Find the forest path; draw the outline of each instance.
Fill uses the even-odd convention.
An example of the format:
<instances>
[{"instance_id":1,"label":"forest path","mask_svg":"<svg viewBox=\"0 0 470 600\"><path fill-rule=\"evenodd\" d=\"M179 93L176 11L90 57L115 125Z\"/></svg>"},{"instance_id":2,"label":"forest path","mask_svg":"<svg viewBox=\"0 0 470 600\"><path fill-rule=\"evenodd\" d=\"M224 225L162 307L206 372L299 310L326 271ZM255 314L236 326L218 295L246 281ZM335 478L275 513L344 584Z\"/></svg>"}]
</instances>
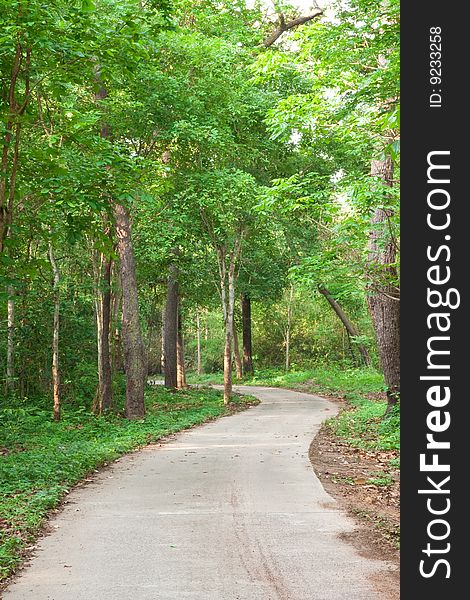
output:
<instances>
[{"instance_id":1,"label":"forest path","mask_svg":"<svg viewBox=\"0 0 470 600\"><path fill-rule=\"evenodd\" d=\"M325 491L315 475L308 458L309 446L322 421L337 411L336 405L321 397L280 389L241 386L234 388L262 399L259 406L178 434L161 446L154 445L122 458L97 476L90 484L79 487L69 495L65 508L50 522L53 532L42 539L31 563L5 593L5 600L375 600L384 597L375 590L370 577L387 568L386 563L363 558L339 535L353 531L354 524Z\"/></svg>"}]
</instances>

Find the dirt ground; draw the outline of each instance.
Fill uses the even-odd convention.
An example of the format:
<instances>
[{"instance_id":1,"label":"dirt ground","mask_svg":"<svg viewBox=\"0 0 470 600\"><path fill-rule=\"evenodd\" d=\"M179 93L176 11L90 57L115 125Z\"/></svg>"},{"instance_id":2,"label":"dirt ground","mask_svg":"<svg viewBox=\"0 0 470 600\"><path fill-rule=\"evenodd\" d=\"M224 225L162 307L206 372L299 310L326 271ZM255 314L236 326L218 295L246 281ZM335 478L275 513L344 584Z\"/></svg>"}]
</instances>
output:
<instances>
[{"instance_id":1,"label":"dirt ground","mask_svg":"<svg viewBox=\"0 0 470 600\"><path fill-rule=\"evenodd\" d=\"M373 452L355 448L343 443L330 433L328 427L324 425L312 443L309 454L314 470L328 493L338 501L354 518L357 524L356 530L345 537L365 556L385 560L390 564L389 570L374 582L383 594L384 600L397 600L399 596L399 509L400 487L399 471L389 465L389 460L396 457L396 452Z\"/></svg>"}]
</instances>

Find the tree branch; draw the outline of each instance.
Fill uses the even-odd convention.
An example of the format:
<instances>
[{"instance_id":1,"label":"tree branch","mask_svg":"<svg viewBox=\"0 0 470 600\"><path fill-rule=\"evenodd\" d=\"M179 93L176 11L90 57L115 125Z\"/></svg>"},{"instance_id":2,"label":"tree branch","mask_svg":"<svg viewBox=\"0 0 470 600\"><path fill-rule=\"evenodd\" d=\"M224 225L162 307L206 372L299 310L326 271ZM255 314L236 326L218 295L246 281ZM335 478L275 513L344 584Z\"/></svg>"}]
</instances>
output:
<instances>
[{"instance_id":1,"label":"tree branch","mask_svg":"<svg viewBox=\"0 0 470 600\"><path fill-rule=\"evenodd\" d=\"M319 8L311 13L307 15L300 16L286 22L284 15L281 13L279 16L279 23L277 29L262 42L265 47L271 47L277 39L285 32L299 26L311 21L316 18L323 14L323 10Z\"/></svg>"}]
</instances>

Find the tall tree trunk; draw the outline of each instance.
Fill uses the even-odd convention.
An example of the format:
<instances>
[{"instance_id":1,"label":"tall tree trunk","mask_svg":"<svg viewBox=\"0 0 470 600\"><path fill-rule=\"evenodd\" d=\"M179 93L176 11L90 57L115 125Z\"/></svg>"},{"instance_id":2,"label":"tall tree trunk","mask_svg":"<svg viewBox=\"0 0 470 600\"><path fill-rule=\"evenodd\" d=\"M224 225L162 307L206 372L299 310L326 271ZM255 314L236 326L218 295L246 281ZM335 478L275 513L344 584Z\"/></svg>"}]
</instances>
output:
<instances>
[{"instance_id":1,"label":"tall tree trunk","mask_svg":"<svg viewBox=\"0 0 470 600\"><path fill-rule=\"evenodd\" d=\"M179 302L178 281L178 269L175 264L171 264L169 268L169 272L167 284L167 295L165 311L164 338L165 376L165 386L172 389L176 389L178 384L177 373L177 348L178 326L178 306Z\"/></svg>"},{"instance_id":2,"label":"tall tree trunk","mask_svg":"<svg viewBox=\"0 0 470 600\"><path fill-rule=\"evenodd\" d=\"M29 73L31 58L31 47L26 48L18 41L15 47L15 55L13 59L8 90L7 102L8 102L7 118L2 127L4 133L0 163L0 254L4 249L4 244L13 220L13 207L19 163L19 158L21 127L21 118L29 102L31 93ZM23 98L19 99L17 93L19 88L18 82L23 69L24 75L22 82L24 86Z\"/></svg>"},{"instance_id":3,"label":"tall tree trunk","mask_svg":"<svg viewBox=\"0 0 470 600\"><path fill-rule=\"evenodd\" d=\"M53 286L54 300L53 323L52 356L52 374L53 396L53 412L55 421L60 421L61 415L60 380L59 355L59 339L60 317L60 291L59 287L60 281L60 273L55 259L51 242L49 242L49 259L53 273Z\"/></svg>"},{"instance_id":4,"label":"tall tree trunk","mask_svg":"<svg viewBox=\"0 0 470 600\"><path fill-rule=\"evenodd\" d=\"M253 374L254 370L253 366L252 351L252 331L251 308L251 298L246 294L241 295L242 320L243 336L243 374Z\"/></svg>"},{"instance_id":5,"label":"tall tree trunk","mask_svg":"<svg viewBox=\"0 0 470 600\"><path fill-rule=\"evenodd\" d=\"M229 404L232 393L232 344L234 320L235 288L235 270L240 251L239 245L241 240L235 245L235 251L231 253L227 281L227 286L225 336L224 361L224 404Z\"/></svg>"},{"instance_id":6,"label":"tall tree trunk","mask_svg":"<svg viewBox=\"0 0 470 600\"><path fill-rule=\"evenodd\" d=\"M6 375L6 386L7 392L12 392L15 387L15 307L14 290L13 286L8 286L7 315L7 340Z\"/></svg>"},{"instance_id":7,"label":"tall tree trunk","mask_svg":"<svg viewBox=\"0 0 470 600\"><path fill-rule=\"evenodd\" d=\"M94 265L95 277L95 292L94 303L96 327L97 355L97 365L98 383L92 406L92 410L95 414L100 412L102 382L102 314L101 316L102 305L100 298L101 293L99 289L99 283L101 276L100 271L101 265ZM96 263L96 256L92 262Z\"/></svg>"},{"instance_id":8,"label":"tall tree trunk","mask_svg":"<svg viewBox=\"0 0 470 600\"><path fill-rule=\"evenodd\" d=\"M124 366L126 374L126 417L130 419L142 418L145 414L144 392L147 375L147 364L141 330L139 312L138 293L134 253L132 241L130 216L127 207L115 201L111 202L114 219L118 252L120 260L120 266L119 270L122 294L122 337L124 356ZM107 97L108 93L106 88L102 84L100 66L95 64L95 82L100 86L94 98L98 103ZM100 136L105 139L112 140L112 132L109 124L103 122L100 129Z\"/></svg>"},{"instance_id":9,"label":"tall tree trunk","mask_svg":"<svg viewBox=\"0 0 470 600\"><path fill-rule=\"evenodd\" d=\"M122 335L124 354L124 363L126 374L126 417L130 419L142 418L145 414L144 392L147 373L147 369L144 344L142 339L139 314L138 295L134 254L132 245L130 220L127 208L115 201L113 209L116 231L117 248L120 259L120 276L122 292L122 311L123 315L122 328Z\"/></svg>"},{"instance_id":10,"label":"tall tree trunk","mask_svg":"<svg viewBox=\"0 0 470 600\"><path fill-rule=\"evenodd\" d=\"M111 347L111 370L113 375L118 372L123 370L122 345L121 337L122 313L121 307L122 305L122 293L119 278L119 270L115 262L113 262L112 271L112 279L115 283L115 290L111 290L111 328L112 332Z\"/></svg>"},{"instance_id":11,"label":"tall tree trunk","mask_svg":"<svg viewBox=\"0 0 470 600\"><path fill-rule=\"evenodd\" d=\"M241 246L241 238L236 241L234 250L230 254L230 259L228 269L226 262L225 247L222 246L216 247L218 259L220 282L220 291L224 320L225 331L224 350L224 404L227 405L230 401L232 393L232 348L235 293L235 268L240 254Z\"/></svg>"},{"instance_id":12,"label":"tall tree trunk","mask_svg":"<svg viewBox=\"0 0 470 600\"><path fill-rule=\"evenodd\" d=\"M236 371L236 376L237 380L241 380L243 377L242 363L240 353L238 337L237 329L236 324L234 319L233 324L233 337L234 359Z\"/></svg>"},{"instance_id":13,"label":"tall tree trunk","mask_svg":"<svg viewBox=\"0 0 470 600\"><path fill-rule=\"evenodd\" d=\"M196 324L197 346L197 374L200 375L202 374L202 370L201 349L201 327L199 310L197 308L196 313Z\"/></svg>"},{"instance_id":14,"label":"tall tree trunk","mask_svg":"<svg viewBox=\"0 0 470 600\"><path fill-rule=\"evenodd\" d=\"M390 231L389 222L393 213L390 209L377 208L371 219L371 229L369 241L369 252L370 282L368 292L368 305L377 340L380 361L386 383L388 401L387 414L399 400L400 390L400 312L399 293L395 283L397 279L397 271L395 265L397 248L395 241ZM371 175L381 177L388 186L392 187L393 169L393 162L389 156L384 160L373 160L371 167Z\"/></svg>"},{"instance_id":15,"label":"tall tree trunk","mask_svg":"<svg viewBox=\"0 0 470 600\"><path fill-rule=\"evenodd\" d=\"M290 353L291 337L292 315L293 290L293 286L291 286L289 293L287 308L287 320L285 332L285 367L286 373L290 368Z\"/></svg>"},{"instance_id":16,"label":"tall tree trunk","mask_svg":"<svg viewBox=\"0 0 470 600\"><path fill-rule=\"evenodd\" d=\"M165 306L162 311L162 315L161 338L161 342L160 363L160 374L165 374Z\"/></svg>"},{"instance_id":17,"label":"tall tree trunk","mask_svg":"<svg viewBox=\"0 0 470 600\"><path fill-rule=\"evenodd\" d=\"M102 292L101 303L101 316L102 320L101 337L101 378L100 401L100 414L112 407L112 371L111 364L110 341L111 311L111 286L112 260L110 257L105 260L105 266L103 276L103 283L105 287Z\"/></svg>"},{"instance_id":18,"label":"tall tree trunk","mask_svg":"<svg viewBox=\"0 0 470 600\"><path fill-rule=\"evenodd\" d=\"M359 336L359 333L355 326L350 321L342 308L334 298L329 290L323 286L319 286L319 291L327 300L331 307L342 323L349 337L355 338ZM370 366L371 362L370 357L367 350L363 344L358 344L357 346L363 362L366 366Z\"/></svg>"},{"instance_id":19,"label":"tall tree trunk","mask_svg":"<svg viewBox=\"0 0 470 600\"><path fill-rule=\"evenodd\" d=\"M97 361L98 383L92 407L94 413L101 414L112 406L112 360L110 348L111 306L112 295L111 293L112 259L106 257L103 253L93 252L93 267L95 290L94 299L97 335Z\"/></svg>"},{"instance_id":20,"label":"tall tree trunk","mask_svg":"<svg viewBox=\"0 0 470 600\"><path fill-rule=\"evenodd\" d=\"M178 313L177 338L177 389L183 389L187 387L185 366L184 345L183 322L181 310L181 306L179 306Z\"/></svg>"}]
</instances>

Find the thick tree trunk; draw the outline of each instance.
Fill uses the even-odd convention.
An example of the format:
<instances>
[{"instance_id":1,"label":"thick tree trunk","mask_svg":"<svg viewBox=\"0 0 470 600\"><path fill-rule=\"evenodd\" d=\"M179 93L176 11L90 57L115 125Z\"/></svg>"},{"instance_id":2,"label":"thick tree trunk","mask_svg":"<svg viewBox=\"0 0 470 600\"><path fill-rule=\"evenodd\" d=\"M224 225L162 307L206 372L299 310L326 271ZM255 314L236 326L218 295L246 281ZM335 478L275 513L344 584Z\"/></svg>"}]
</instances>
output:
<instances>
[{"instance_id":1,"label":"thick tree trunk","mask_svg":"<svg viewBox=\"0 0 470 600\"><path fill-rule=\"evenodd\" d=\"M170 264L167 286L167 297L165 310L164 337L165 386L172 389L176 389L178 384L177 373L177 348L178 326L178 306L179 302L178 285L178 267L174 264Z\"/></svg>"},{"instance_id":2,"label":"thick tree trunk","mask_svg":"<svg viewBox=\"0 0 470 600\"><path fill-rule=\"evenodd\" d=\"M122 335L124 355L124 365L126 373L126 417L130 419L142 418L145 414L144 391L147 373L147 369L144 344L142 339L139 314L138 295L134 254L132 245L130 220L127 208L119 203L113 203L113 209L116 231L117 248L120 259L120 276L122 292L122 311L123 315L122 328Z\"/></svg>"},{"instance_id":3,"label":"thick tree trunk","mask_svg":"<svg viewBox=\"0 0 470 600\"><path fill-rule=\"evenodd\" d=\"M323 286L319 286L319 292L325 297L335 313L342 322L349 337L358 337L359 333L355 327L348 318L340 305L333 297L330 291ZM368 352L364 345L358 344L357 346L363 362L366 366L370 366L371 362Z\"/></svg>"},{"instance_id":4,"label":"thick tree trunk","mask_svg":"<svg viewBox=\"0 0 470 600\"><path fill-rule=\"evenodd\" d=\"M7 346L6 369L6 388L8 392L12 392L15 387L15 308L14 289L12 286L8 286L7 315Z\"/></svg>"},{"instance_id":5,"label":"thick tree trunk","mask_svg":"<svg viewBox=\"0 0 470 600\"><path fill-rule=\"evenodd\" d=\"M182 317L181 311L181 307L179 307L178 314L177 337L177 389L183 389L187 387L186 378L185 364L184 349L184 341Z\"/></svg>"},{"instance_id":6,"label":"thick tree trunk","mask_svg":"<svg viewBox=\"0 0 470 600\"><path fill-rule=\"evenodd\" d=\"M369 285L368 305L377 340L380 360L387 388L388 405L387 414L399 400L400 390L400 307L398 290L395 284L397 277L397 273L395 265L396 257L396 245L388 224L393 212L382 208L377 208L372 217L369 244L369 261L371 281ZM393 166L392 158L388 157L384 160L372 161L371 175L381 177L387 185L392 186Z\"/></svg>"},{"instance_id":7,"label":"thick tree trunk","mask_svg":"<svg viewBox=\"0 0 470 600\"><path fill-rule=\"evenodd\" d=\"M240 353L237 330L235 320L233 322L233 332L232 330L233 337L234 359L237 380L241 380L243 377L242 363Z\"/></svg>"},{"instance_id":8,"label":"thick tree trunk","mask_svg":"<svg viewBox=\"0 0 470 600\"><path fill-rule=\"evenodd\" d=\"M196 313L196 324L197 346L197 374L200 375L202 374L202 370L201 349L201 327L199 310L197 310Z\"/></svg>"},{"instance_id":9,"label":"thick tree trunk","mask_svg":"<svg viewBox=\"0 0 470 600\"><path fill-rule=\"evenodd\" d=\"M60 380L59 355L59 339L60 317L60 291L59 287L60 281L60 273L53 252L52 244L49 241L49 259L53 273L53 291L54 299L53 322L52 357L52 375L53 397L53 412L55 421L60 421L61 415Z\"/></svg>"},{"instance_id":10,"label":"thick tree trunk","mask_svg":"<svg viewBox=\"0 0 470 600\"><path fill-rule=\"evenodd\" d=\"M251 309L251 300L248 295L244 294L241 297L243 340L243 372L245 375L254 373L252 354L252 332Z\"/></svg>"}]
</instances>

